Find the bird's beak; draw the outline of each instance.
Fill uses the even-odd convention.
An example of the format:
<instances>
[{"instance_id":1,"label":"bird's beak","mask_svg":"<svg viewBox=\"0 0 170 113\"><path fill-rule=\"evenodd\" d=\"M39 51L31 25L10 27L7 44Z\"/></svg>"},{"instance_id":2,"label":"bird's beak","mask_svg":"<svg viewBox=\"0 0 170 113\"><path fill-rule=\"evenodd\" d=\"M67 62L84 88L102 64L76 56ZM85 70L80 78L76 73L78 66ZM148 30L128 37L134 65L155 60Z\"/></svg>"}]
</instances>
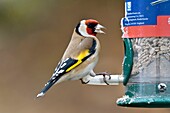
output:
<instances>
[{"instance_id":1,"label":"bird's beak","mask_svg":"<svg viewBox=\"0 0 170 113\"><path fill-rule=\"evenodd\" d=\"M105 34L105 32L100 29L105 29L105 27L99 24L97 24L96 28L95 26L95 31L93 31L97 33L101 33Z\"/></svg>"}]
</instances>

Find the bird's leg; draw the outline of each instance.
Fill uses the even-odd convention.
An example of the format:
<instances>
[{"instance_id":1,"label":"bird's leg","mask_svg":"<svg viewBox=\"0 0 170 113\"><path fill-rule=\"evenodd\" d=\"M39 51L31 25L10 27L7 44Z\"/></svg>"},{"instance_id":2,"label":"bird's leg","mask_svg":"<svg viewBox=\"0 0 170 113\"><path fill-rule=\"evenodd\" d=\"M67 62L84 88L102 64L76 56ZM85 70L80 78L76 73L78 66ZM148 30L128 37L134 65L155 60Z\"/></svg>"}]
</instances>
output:
<instances>
[{"instance_id":1,"label":"bird's leg","mask_svg":"<svg viewBox=\"0 0 170 113\"><path fill-rule=\"evenodd\" d=\"M92 77L95 77L96 75L96 73L92 70L91 70L89 75Z\"/></svg>"},{"instance_id":2,"label":"bird's leg","mask_svg":"<svg viewBox=\"0 0 170 113\"><path fill-rule=\"evenodd\" d=\"M105 72L96 73L92 70L93 71L89 71L91 72L86 76L80 79L82 84L88 84L90 82L90 78L100 75L103 75L103 79L104 83L107 83L105 84L110 85L107 81L107 77L105 76L109 76L109 77L108 81L109 79L110 81L111 77L110 75L112 74Z\"/></svg>"},{"instance_id":3,"label":"bird's leg","mask_svg":"<svg viewBox=\"0 0 170 113\"><path fill-rule=\"evenodd\" d=\"M95 73L92 69L89 74L86 76L80 79L82 84L86 84L90 82L90 80L88 80L89 78L97 76L96 75Z\"/></svg>"},{"instance_id":4,"label":"bird's leg","mask_svg":"<svg viewBox=\"0 0 170 113\"><path fill-rule=\"evenodd\" d=\"M109 81L111 78L110 74L111 75L112 74L105 72L99 72L101 73L96 73L96 75L103 75L103 80L107 85L111 85L107 82L106 77L107 76L109 76Z\"/></svg>"}]
</instances>

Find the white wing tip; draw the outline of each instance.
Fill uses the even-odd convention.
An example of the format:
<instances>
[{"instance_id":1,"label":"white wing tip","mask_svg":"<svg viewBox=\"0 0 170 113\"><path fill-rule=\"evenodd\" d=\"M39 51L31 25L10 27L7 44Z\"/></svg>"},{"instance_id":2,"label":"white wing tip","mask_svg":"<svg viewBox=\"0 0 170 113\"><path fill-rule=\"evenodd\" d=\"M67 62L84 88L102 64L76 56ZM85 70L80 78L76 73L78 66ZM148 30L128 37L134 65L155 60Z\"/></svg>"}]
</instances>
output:
<instances>
[{"instance_id":1,"label":"white wing tip","mask_svg":"<svg viewBox=\"0 0 170 113\"><path fill-rule=\"evenodd\" d=\"M40 92L37 96L37 98L41 97L45 95L42 91L41 94Z\"/></svg>"}]
</instances>

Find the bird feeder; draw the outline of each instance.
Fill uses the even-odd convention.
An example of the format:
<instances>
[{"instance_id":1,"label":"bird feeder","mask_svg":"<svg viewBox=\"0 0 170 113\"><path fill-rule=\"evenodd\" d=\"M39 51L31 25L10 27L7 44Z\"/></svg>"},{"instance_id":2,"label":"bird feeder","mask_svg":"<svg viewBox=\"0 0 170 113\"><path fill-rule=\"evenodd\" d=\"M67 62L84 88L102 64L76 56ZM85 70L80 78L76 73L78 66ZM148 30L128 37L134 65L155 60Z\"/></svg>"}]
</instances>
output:
<instances>
[{"instance_id":1,"label":"bird feeder","mask_svg":"<svg viewBox=\"0 0 170 113\"><path fill-rule=\"evenodd\" d=\"M123 37L125 48L125 55L123 65L123 74L124 78L123 83L126 88L125 96L117 100L117 104L121 106L138 107L170 107L170 9L169 11L170 5L170 0L156 0L158 1L152 0L126 0L125 5L125 18L122 19L122 25Z\"/></svg>"},{"instance_id":2,"label":"bird feeder","mask_svg":"<svg viewBox=\"0 0 170 113\"><path fill-rule=\"evenodd\" d=\"M123 35L122 37L124 42L125 54L124 60L123 64L122 75L113 75L106 81L111 85L118 85L121 81L126 88L125 92L125 96L124 96L116 101L119 106L134 107L151 107L155 108L160 107L170 107L170 9L169 11L170 5L170 0L125 0L125 16L122 20L122 27ZM87 77L89 84L105 85L104 84L102 76L98 76L94 77Z\"/></svg>"}]
</instances>

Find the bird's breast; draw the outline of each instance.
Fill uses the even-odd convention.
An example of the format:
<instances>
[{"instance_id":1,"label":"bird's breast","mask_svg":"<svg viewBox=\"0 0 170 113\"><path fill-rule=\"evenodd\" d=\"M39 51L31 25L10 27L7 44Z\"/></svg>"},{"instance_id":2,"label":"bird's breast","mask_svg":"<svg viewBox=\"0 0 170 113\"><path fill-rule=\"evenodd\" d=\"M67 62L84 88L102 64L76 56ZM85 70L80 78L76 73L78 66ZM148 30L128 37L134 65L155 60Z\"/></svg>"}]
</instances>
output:
<instances>
[{"instance_id":1,"label":"bird's breast","mask_svg":"<svg viewBox=\"0 0 170 113\"><path fill-rule=\"evenodd\" d=\"M86 76L90 73L91 69L92 71L96 65L98 61L98 57L97 56L93 57L92 55L92 57L88 59L84 62L78 67L74 70L70 73L72 73L70 77L71 80L78 80ZM76 76L75 74L76 72Z\"/></svg>"}]
</instances>

